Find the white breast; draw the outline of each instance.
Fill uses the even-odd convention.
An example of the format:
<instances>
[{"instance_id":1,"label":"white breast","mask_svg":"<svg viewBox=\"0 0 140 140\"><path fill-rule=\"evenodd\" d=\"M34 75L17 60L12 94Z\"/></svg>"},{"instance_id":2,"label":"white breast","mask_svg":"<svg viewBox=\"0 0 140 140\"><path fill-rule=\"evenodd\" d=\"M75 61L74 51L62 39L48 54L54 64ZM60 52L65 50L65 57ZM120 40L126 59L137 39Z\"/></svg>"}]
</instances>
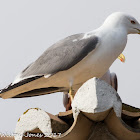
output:
<instances>
[{"instance_id":1,"label":"white breast","mask_svg":"<svg viewBox=\"0 0 140 140\"><path fill-rule=\"evenodd\" d=\"M121 35L120 32L118 36L118 34L113 32L112 34L106 34L104 37L100 37L100 34L99 36L101 39L98 47L84 59L76 65L67 71L68 73L68 77L69 79L73 79L74 84L78 84L82 82L82 81L84 82L93 77L99 77L99 78L103 76L107 71L112 64L120 54L121 54L124 49L126 45L127 39L127 35L122 33ZM101 35L103 36L103 34Z\"/></svg>"}]
</instances>

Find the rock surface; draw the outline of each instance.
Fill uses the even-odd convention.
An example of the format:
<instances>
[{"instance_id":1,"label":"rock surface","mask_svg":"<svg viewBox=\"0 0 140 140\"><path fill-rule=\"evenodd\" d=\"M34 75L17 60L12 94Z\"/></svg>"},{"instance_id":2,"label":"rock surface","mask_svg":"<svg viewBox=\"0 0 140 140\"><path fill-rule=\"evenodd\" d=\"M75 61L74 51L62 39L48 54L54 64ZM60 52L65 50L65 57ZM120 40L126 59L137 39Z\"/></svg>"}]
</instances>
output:
<instances>
[{"instance_id":1,"label":"rock surface","mask_svg":"<svg viewBox=\"0 0 140 140\"><path fill-rule=\"evenodd\" d=\"M123 111L122 108L122 102L117 92L108 84L104 81L94 78L87 81L78 91L72 103L72 110L66 112L60 113L56 116L50 114L40 109L29 109L22 115L17 123L16 129L15 133L24 134L30 133L35 135L39 134L43 137L25 137L20 136L16 137L15 136L16 140L45 140L53 140L57 139L62 140L140 140L140 109L139 109L123 104ZM14 137L0 137L0 140L14 140ZM51 134L48 137L47 134Z\"/></svg>"}]
</instances>

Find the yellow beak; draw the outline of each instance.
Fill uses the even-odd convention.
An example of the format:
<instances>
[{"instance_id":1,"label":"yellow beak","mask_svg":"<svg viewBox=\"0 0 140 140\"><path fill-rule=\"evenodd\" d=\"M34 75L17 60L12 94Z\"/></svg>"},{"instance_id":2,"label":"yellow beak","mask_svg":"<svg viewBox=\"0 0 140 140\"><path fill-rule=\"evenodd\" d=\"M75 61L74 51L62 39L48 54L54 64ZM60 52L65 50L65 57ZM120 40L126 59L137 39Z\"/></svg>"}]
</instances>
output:
<instances>
[{"instance_id":1,"label":"yellow beak","mask_svg":"<svg viewBox=\"0 0 140 140\"><path fill-rule=\"evenodd\" d=\"M118 60L119 58L121 62L125 62L125 56L122 54L121 53L118 57Z\"/></svg>"}]
</instances>

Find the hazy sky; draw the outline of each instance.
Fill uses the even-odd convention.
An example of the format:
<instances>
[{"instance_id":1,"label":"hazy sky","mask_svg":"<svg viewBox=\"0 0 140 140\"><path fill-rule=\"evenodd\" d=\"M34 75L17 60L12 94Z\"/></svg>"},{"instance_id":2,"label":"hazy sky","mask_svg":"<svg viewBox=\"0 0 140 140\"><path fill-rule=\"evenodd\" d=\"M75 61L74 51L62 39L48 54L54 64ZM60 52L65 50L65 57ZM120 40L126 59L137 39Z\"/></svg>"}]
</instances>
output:
<instances>
[{"instance_id":1,"label":"hazy sky","mask_svg":"<svg viewBox=\"0 0 140 140\"><path fill-rule=\"evenodd\" d=\"M0 67L0 88L7 86L11 82L12 82L17 74L29 64L36 59L51 45L60 39L72 34L90 31L95 29L99 27L103 22L108 15L114 12L118 11L122 11L132 15L140 22L140 0L127 1L129 0L119 0L115 1L111 0L100 0L96 1L92 0L0 0ZM127 46L123 54L126 56L126 63L122 63L117 59L110 69L114 72L118 75L119 83L119 90L118 92L124 102L133 106L140 107L140 87L139 83L140 73L140 35L129 35L128 40ZM26 109L34 107L38 107L42 109L51 113L56 114L60 111L64 111L62 103L62 93L55 93L57 94L48 95L37 97L21 99L10 99L6 100L0 99L0 132L4 132L12 133L14 130L17 121L20 116Z\"/></svg>"}]
</instances>

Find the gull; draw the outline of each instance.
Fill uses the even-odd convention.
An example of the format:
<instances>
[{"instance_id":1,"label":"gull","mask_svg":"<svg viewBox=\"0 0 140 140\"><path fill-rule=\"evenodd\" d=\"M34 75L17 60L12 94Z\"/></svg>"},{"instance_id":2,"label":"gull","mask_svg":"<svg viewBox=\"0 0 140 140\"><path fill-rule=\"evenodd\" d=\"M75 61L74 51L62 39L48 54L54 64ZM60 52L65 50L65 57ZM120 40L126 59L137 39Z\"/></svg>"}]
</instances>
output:
<instances>
[{"instance_id":1,"label":"gull","mask_svg":"<svg viewBox=\"0 0 140 140\"><path fill-rule=\"evenodd\" d=\"M56 92L70 92L71 101L74 97L74 94L81 85L88 80L93 77L101 78L109 69L109 68L118 57L122 62L126 59L122 53L127 43L127 34L140 34L140 25L136 19L132 16L121 12L115 12L107 17L103 24L97 29L89 32L72 35L65 38L57 42L46 50L37 60L32 63L20 73L12 83L7 87L1 90L0 96L4 99L11 98L18 98L35 96L53 93Z\"/></svg>"}]
</instances>

